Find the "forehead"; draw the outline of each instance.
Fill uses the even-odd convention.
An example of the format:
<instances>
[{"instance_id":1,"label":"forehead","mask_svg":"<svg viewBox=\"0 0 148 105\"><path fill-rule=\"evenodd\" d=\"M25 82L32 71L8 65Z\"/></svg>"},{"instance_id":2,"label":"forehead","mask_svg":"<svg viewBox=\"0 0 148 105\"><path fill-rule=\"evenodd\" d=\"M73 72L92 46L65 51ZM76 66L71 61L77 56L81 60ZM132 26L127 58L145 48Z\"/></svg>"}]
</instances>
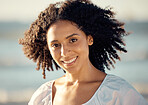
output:
<instances>
[{"instance_id":1,"label":"forehead","mask_svg":"<svg viewBox=\"0 0 148 105\"><path fill-rule=\"evenodd\" d=\"M63 21L58 21L50 26L48 30L47 35L48 40L52 40L62 37L66 37L68 35L75 33L80 33L80 31L75 23L69 22L71 21L61 20Z\"/></svg>"}]
</instances>

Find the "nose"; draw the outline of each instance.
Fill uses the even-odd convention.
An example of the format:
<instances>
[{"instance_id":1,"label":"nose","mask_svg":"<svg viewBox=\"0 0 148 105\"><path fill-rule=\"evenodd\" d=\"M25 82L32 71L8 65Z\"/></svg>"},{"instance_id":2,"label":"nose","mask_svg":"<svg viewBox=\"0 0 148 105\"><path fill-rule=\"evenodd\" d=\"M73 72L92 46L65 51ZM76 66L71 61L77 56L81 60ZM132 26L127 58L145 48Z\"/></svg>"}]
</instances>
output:
<instances>
[{"instance_id":1,"label":"nose","mask_svg":"<svg viewBox=\"0 0 148 105\"><path fill-rule=\"evenodd\" d=\"M70 50L68 46L64 45L62 45L61 48L61 56L65 56L64 57L68 55L70 52Z\"/></svg>"}]
</instances>

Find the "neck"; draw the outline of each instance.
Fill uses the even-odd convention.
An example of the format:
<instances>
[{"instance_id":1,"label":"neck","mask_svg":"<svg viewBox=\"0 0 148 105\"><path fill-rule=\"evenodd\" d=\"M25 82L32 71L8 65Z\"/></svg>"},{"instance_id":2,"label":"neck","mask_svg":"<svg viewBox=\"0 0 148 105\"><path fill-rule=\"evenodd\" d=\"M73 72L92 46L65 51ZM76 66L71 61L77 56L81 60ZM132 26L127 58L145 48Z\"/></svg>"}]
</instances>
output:
<instances>
[{"instance_id":1,"label":"neck","mask_svg":"<svg viewBox=\"0 0 148 105\"><path fill-rule=\"evenodd\" d=\"M98 73L102 74L101 73L99 70L98 70L89 62L87 66L85 66L82 68L80 68L82 69L77 71L79 72L74 73L70 73L66 72L66 76L65 74L66 80L67 82L76 83L85 82L89 82L97 79L95 78L99 76Z\"/></svg>"}]
</instances>

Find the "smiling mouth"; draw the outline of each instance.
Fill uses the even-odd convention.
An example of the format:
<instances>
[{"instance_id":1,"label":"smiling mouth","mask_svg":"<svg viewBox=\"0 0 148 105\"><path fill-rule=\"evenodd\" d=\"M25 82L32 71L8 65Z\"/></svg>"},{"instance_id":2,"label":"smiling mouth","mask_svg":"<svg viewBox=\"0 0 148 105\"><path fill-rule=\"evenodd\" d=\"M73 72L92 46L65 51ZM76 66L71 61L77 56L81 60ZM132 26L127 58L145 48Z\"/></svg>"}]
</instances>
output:
<instances>
[{"instance_id":1,"label":"smiling mouth","mask_svg":"<svg viewBox=\"0 0 148 105\"><path fill-rule=\"evenodd\" d=\"M78 57L78 56L75 57L67 61L61 61L65 64L71 64L75 62Z\"/></svg>"}]
</instances>

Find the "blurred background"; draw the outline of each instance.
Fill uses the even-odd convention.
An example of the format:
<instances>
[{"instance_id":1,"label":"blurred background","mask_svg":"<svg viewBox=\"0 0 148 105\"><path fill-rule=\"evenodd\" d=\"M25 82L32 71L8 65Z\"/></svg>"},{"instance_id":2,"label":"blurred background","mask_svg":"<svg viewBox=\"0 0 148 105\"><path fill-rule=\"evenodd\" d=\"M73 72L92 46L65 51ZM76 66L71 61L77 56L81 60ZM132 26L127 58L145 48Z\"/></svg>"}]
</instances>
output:
<instances>
[{"instance_id":1,"label":"blurred background","mask_svg":"<svg viewBox=\"0 0 148 105\"><path fill-rule=\"evenodd\" d=\"M28 29L31 23L37 18L38 14L48 6L48 4L53 3L60 0L0 0L0 105L27 105L30 98L34 92L39 86L47 81L55 79L63 75L64 74L62 70L51 72L46 72L47 79L42 79L42 71L35 71L36 64L29 60L25 57L22 50L22 46L18 44L18 39L23 37L24 31ZM103 8L111 6L116 13L116 18L125 23L125 29L133 33L125 38L126 46L128 53L124 54L124 53L120 54L121 56L121 63L119 60L115 65L115 69L112 68L108 73L117 75L123 78L133 85L137 90L139 92L144 96L144 98L148 100L148 10L147 3L148 5L148 0L101 0L103 1L97 0L93 0L91 1Z\"/></svg>"}]
</instances>

